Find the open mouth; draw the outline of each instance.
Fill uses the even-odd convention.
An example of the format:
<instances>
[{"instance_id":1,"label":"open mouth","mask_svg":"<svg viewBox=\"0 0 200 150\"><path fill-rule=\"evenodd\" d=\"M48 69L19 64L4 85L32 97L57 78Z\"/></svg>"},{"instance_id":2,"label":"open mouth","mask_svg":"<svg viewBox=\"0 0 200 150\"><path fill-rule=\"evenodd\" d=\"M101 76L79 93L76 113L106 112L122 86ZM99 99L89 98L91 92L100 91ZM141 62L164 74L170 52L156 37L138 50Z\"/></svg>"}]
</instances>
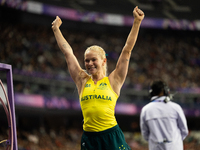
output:
<instances>
[{"instance_id":1,"label":"open mouth","mask_svg":"<svg viewBox=\"0 0 200 150\"><path fill-rule=\"evenodd\" d=\"M97 68L95 67L90 67L89 69L88 67L88 72L91 72L95 70Z\"/></svg>"},{"instance_id":2,"label":"open mouth","mask_svg":"<svg viewBox=\"0 0 200 150\"><path fill-rule=\"evenodd\" d=\"M90 68L89 67L89 71L92 71L96 68L94 67Z\"/></svg>"}]
</instances>

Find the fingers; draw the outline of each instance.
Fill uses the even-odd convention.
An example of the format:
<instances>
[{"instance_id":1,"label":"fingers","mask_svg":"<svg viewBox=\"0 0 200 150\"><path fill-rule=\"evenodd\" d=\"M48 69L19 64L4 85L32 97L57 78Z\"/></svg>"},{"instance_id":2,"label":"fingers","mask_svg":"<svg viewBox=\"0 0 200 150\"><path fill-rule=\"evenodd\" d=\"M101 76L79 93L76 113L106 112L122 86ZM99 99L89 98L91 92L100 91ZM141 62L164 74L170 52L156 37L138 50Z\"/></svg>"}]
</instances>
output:
<instances>
[{"instance_id":1,"label":"fingers","mask_svg":"<svg viewBox=\"0 0 200 150\"><path fill-rule=\"evenodd\" d=\"M59 21L61 22L61 19L58 17L60 16L56 16L56 18L52 23L53 26L57 21Z\"/></svg>"},{"instance_id":2,"label":"fingers","mask_svg":"<svg viewBox=\"0 0 200 150\"><path fill-rule=\"evenodd\" d=\"M144 13L141 9L139 9L137 5L134 9L135 12L141 16L145 14Z\"/></svg>"},{"instance_id":3,"label":"fingers","mask_svg":"<svg viewBox=\"0 0 200 150\"><path fill-rule=\"evenodd\" d=\"M142 10L138 8L138 7L137 5L134 9L133 13L133 17L138 20L141 21L143 20L145 15L143 11Z\"/></svg>"},{"instance_id":4,"label":"fingers","mask_svg":"<svg viewBox=\"0 0 200 150\"><path fill-rule=\"evenodd\" d=\"M52 23L52 28L55 32L56 30L56 29L60 27L62 23L62 21L57 15L56 18Z\"/></svg>"},{"instance_id":5,"label":"fingers","mask_svg":"<svg viewBox=\"0 0 200 150\"><path fill-rule=\"evenodd\" d=\"M141 16L145 14L144 13L142 10L138 9L136 9L137 13Z\"/></svg>"},{"instance_id":6,"label":"fingers","mask_svg":"<svg viewBox=\"0 0 200 150\"><path fill-rule=\"evenodd\" d=\"M55 23L56 19L52 22L52 25Z\"/></svg>"},{"instance_id":7,"label":"fingers","mask_svg":"<svg viewBox=\"0 0 200 150\"><path fill-rule=\"evenodd\" d=\"M136 12L138 8L138 6L135 7L133 13L135 11Z\"/></svg>"}]
</instances>

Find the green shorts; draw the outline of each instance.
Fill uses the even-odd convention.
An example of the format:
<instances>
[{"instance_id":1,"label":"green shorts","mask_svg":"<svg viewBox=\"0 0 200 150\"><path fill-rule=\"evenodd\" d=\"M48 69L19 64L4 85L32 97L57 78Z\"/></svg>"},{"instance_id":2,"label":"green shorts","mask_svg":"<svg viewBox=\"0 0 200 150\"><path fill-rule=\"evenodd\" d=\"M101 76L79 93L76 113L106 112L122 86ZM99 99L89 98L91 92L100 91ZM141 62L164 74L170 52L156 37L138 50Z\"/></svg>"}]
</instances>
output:
<instances>
[{"instance_id":1,"label":"green shorts","mask_svg":"<svg viewBox=\"0 0 200 150\"><path fill-rule=\"evenodd\" d=\"M124 135L122 131L118 125L117 125L113 127L104 131L98 132L89 132L83 131L83 133L81 141L81 150L131 150L131 149L128 145L125 140Z\"/></svg>"}]
</instances>

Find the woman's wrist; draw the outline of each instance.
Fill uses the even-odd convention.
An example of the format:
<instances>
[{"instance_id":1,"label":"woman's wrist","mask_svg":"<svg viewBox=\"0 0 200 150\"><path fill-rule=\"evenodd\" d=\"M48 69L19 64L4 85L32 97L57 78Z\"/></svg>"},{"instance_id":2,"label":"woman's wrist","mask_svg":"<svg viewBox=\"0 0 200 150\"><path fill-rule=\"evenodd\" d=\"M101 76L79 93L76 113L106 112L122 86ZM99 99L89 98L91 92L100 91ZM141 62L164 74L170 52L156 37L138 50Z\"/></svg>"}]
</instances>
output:
<instances>
[{"instance_id":1,"label":"woman's wrist","mask_svg":"<svg viewBox=\"0 0 200 150\"><path fill-rule=\"evenodd\" d=\"M52 28L53 32L57 32L59 29L59 27L54 27Z\"/></svg>"},{"instance_id":2,"label":"woman's wrist","mask_svg":"<svg viewBox=\"0 0 200 150\"><path fill-rule=\"evenodd\" d=\"M136 26L140 26L142 21L143 20L135 19L134 20L133 25Z\"/></svg>"}]
</instances>

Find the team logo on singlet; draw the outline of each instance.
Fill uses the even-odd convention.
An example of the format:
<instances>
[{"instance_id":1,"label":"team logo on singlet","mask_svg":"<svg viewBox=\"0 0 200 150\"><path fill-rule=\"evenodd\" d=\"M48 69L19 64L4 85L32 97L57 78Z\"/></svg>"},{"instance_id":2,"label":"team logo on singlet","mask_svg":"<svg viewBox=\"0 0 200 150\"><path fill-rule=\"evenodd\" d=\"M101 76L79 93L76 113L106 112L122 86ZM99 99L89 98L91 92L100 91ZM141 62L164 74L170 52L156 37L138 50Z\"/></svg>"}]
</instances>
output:
<instances>
[{"instance_id":1,"label":"team logo on singlet","mask_svg":"<svg viewBox=\"0 0 200 150\"><path fill-rule=\"evenodd\" d=\"M85 87L91 87L91 84L86 84Z\"/></svg>"},{"instance_id":2,"label":"team logo on singlet","mask_svg":"<svg viewBox=\"0 0 200 150\"><path fill-rule=\"evenodd\" d=\"M107 84L105 83L101 83L98 87L97 89L103 90L107 90L108 88L107 89Z\"/></svg>"}]
</instances>

